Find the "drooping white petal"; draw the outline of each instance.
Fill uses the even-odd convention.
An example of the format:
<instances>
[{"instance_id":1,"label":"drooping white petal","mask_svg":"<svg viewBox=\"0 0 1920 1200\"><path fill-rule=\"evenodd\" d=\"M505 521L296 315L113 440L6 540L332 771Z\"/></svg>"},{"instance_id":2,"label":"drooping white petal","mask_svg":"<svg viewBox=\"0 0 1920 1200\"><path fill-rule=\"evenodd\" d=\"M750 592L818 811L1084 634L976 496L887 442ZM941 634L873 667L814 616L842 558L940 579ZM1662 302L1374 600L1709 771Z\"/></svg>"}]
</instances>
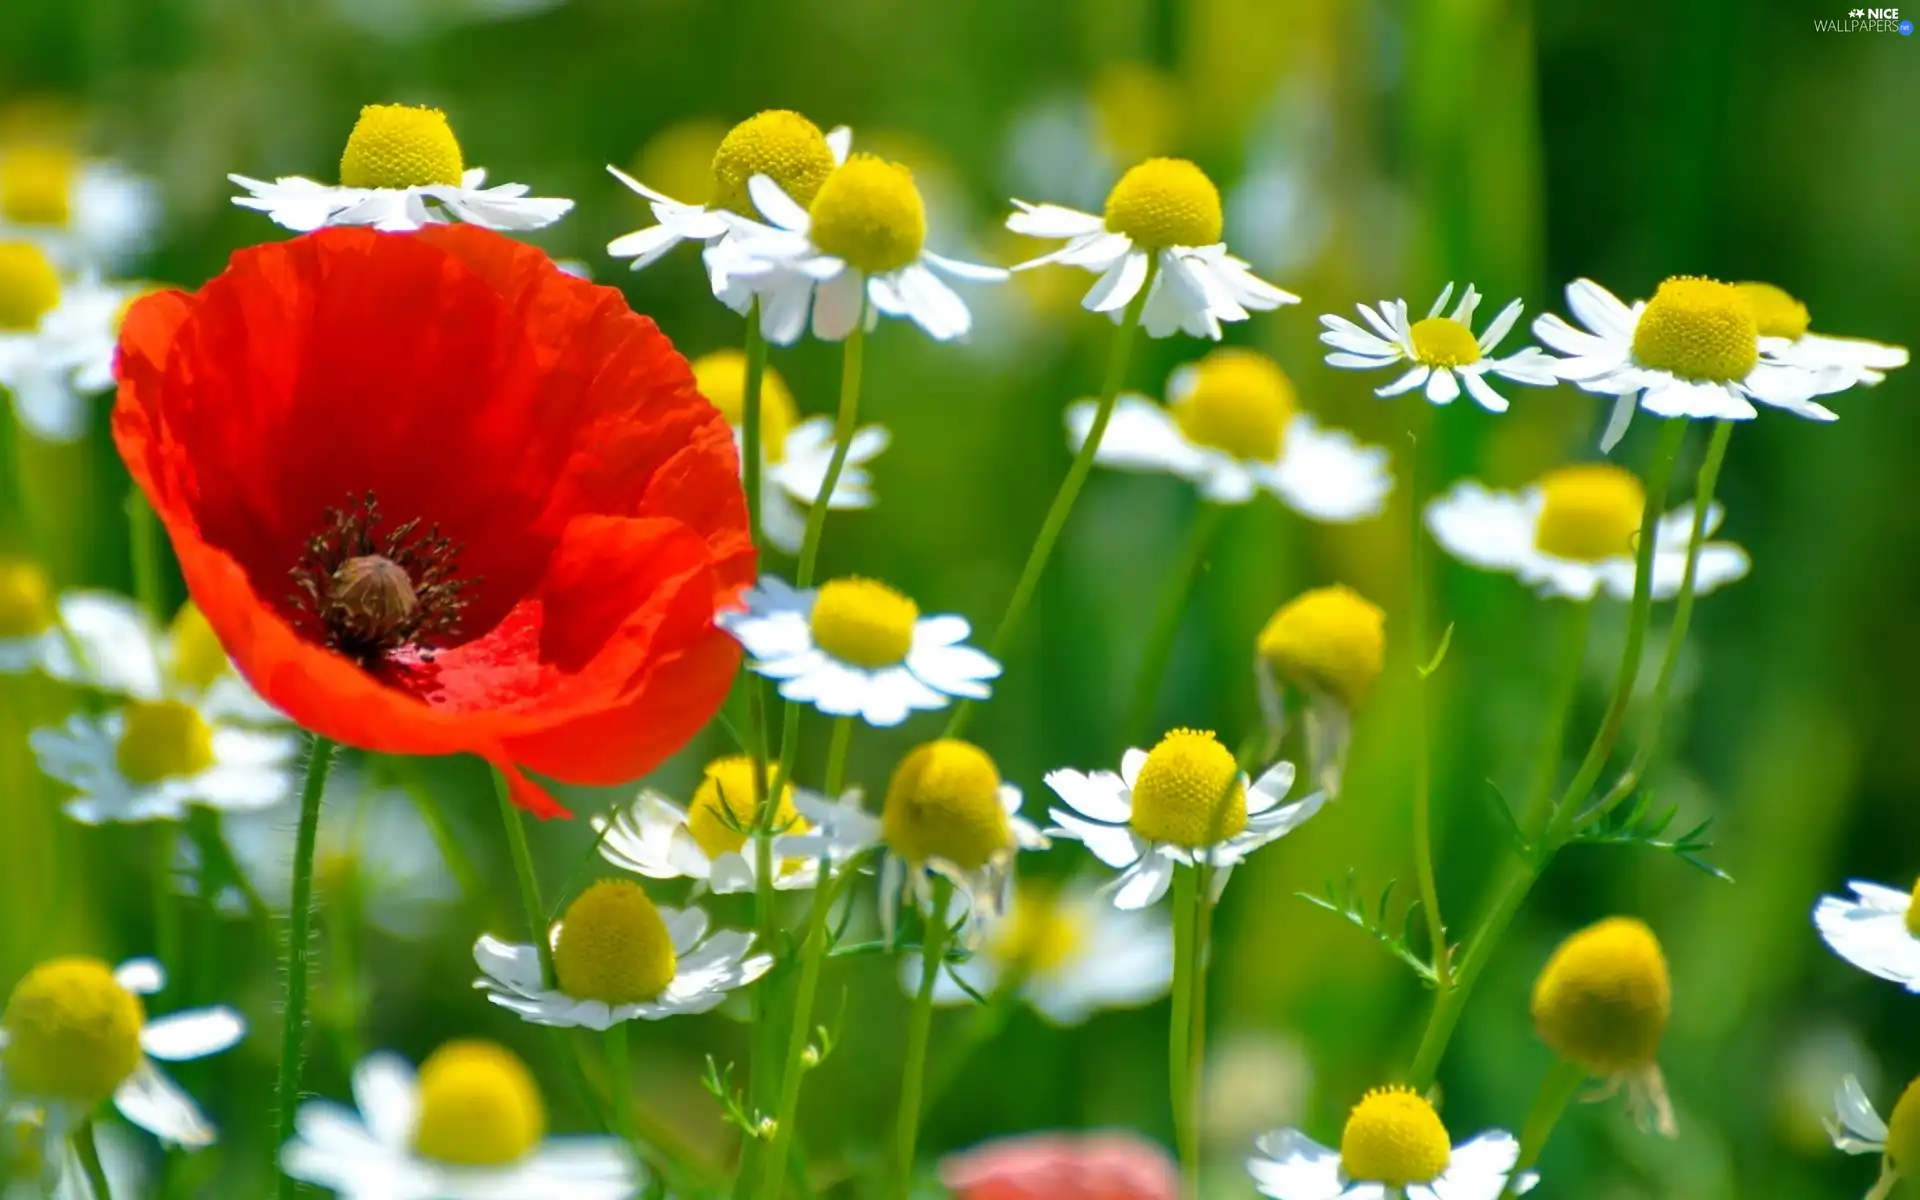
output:
<instances>
[{"instance_id":1,"label":"drooping white petal","mask_svg":"<svg viewBox=\"0 0 1920 1200\"><path fill-rule=\"evenodd\" d=\"M247 1023L235 1010L221 1006L179 1012L149 1020L141 1032L141 1045L147 1054L166 1061L188 1061L226 1050L244 1037Z\"/></svg>"}]
</instances>

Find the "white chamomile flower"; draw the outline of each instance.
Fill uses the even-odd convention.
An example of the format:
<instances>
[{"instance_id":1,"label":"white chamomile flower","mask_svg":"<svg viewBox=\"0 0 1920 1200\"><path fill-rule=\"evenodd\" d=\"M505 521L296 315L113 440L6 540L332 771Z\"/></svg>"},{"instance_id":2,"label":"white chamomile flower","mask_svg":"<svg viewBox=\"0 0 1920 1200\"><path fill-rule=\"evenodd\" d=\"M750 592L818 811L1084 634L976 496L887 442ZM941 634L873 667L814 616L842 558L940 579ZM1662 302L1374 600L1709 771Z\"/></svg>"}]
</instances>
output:
<instances>
[{"instance_id":1,"label":"white chamomile flower","mask_svg":"<svg viewBox=\"0 0 1920 1200\"><path fill-rule=\"evenodd\" d=\"M731 991L758 980L772 967L772 955L751 953L753 934L728 930L709 933L707 916L699 909L658 908L637 883L606 879L584 889L550 931L554 983L547 984L535 946L507 944L484 934L474 946L474 959L484 975L476 984L492 1002L535 1024L605 1030L616 1023L707 1012L720 1005Z\"/></svg>"},{"instance_id":2,"label":"white chamomile flower","mask_svg":"<svg viewBox=\"0 0 1920 1200\"><path fill-rule=\"evenodd\" d=\"M16 417L31 435L52 442L70 442L84 435L89 423L89 398L113 387L112 367L120 322L127 306L147 289L139 285L103 282L94 272L66 278L41 247L29 241L0 241L0 390L11 393Z\"/></svg>"},{"instance_id":3,"label":"white chamomile flower","mask_svg":"<svg viewBox=\"0 0 1920 1200\"><path fill-rule=\"evenodd\" d=\"M1004 990L1017 994L1055 1026L1080 1025L1101 1009L1125 1009L1149 1003L1169 991L1173 967L1172 925L1163 914L1117 910L1091 887L1020 883L1005 917L986 931L975 954L938 975L932 998L937 1005L971 1004L971 993L989 997ZM920 987L922 968L919 955L906 955L901 964L901 985L911 995Z\"/></svg>"},{"instance_id":4,"label":"white chamomile flower","mask_svg":"<svg viewBox=\"0 0 1920 1200\"><path fill-rule=\"evenodd\" d=\"M870 155L856 153L830 173L805 207L769 175L755 175L747 183L754 207L771 222L771 228L734 215L742 261L738 268L763 303L762 326L769 342L791 345L803 333L810 304L813 336L824 341L843 341L861 321L871 330L882 316L910 319L938 341L965 338L974 322L966 303L941 279L942 275L981 283L1006 280L1007 270L950 259L926 249L927 224L925 204L908 168Z\"/></svg>"},{"instance_id":5,"label":"white chamomile flower","mask_svg":"<svg viewBox=\"0 0 1920 1200\"><path fill-rule=\"evenodd\" d=\"M12 1105L0 1119L0 1189L2 1200L97 1200L72 1137L55 1142L49 1136L47 1111L36 1105L21 1103ZM136 1197L149 1194L148 1172L140 1148L127 1128L115 1122L95 1121L93 1128L96 1148L109 1190L114 1197Z\"/></svg>"},{"instance_id":6,"label":"white chamomile flower","mask_svg":"<svg viewBox=\"0 0 1920 1200\"><path fill-rule=\"evenodd\" d=\"M0 241L23 240L39 245L65 271L114 268L147 246L158 223L160 209L155 182L109 160L87 160L62 140L27 138L0 146Z\"/></svg>"},{"instance_id":7,"label":"white chamomile flower","mask_svg":"<svg viewBox=\"0 0 1920 1200\"><path fill-rule=\"evenodd\" d=\"M773 576L765 576L744 595L745 610L722 613L717 622L743 644L758 674L781 681L779 692L788 701L808 703L829 716L857 716L871 726L899 725L912 711L944 708L953 697L980 700L990 696L989 682L1000 674L1001 666L983 652L963 644L971 631L966 618L951 614L922 617L913 600L877 581L853 577L832 580L813 590L797 591Z\"/></svg>"},{"instance_id":8,"label":"white chamomile flower","mask_svg":"<svg viewBox=\"0 0 1920 1200\"><path fill-rule=\"evenodd\" d=\"M1587 391L1618 396L1600 445L1609 452L1625 433L1637 405L1656 416L1701 419L1746 420L1757 416L1754 401L1811 419L1831 422L1837 415L1811 399L1833 389L1834 376L1783 361L1776 356L1789 347L1785 339L1761 336L1751 302L1735 286L1708 279L1675 276L1661 283L1652 300L1630 306L1590 279L1577 279L1566 288L1568 308L1585 329L1577 329L1556 314L1542 314L1532 325L1536 338L1567 356L1554 362L1555 374Z\"/></svg>"},{"instance_id":9,"label":"white chamomile flower","mask_svg":"<svg viewBox=\"0 0 1920 1200\"><path fill-rule=\"evenodd\" d=\"M283 720L239 677L198 608L185 606L165 634L155 629L136 605L123 598L99 593L79 593L62 599L62 612L81 661L64 645L49 658L49 674L127 697L128 704L106 712L76 712L61 726L33 730L29 740L43 772L78 791L64 810L83 824L183 819L190 805L203 805L228 814L272 808L291 794L300 746L299 736L287 729L262 728Z\"/></svg>"},{"instance_id":10,"label":"white chamomile flower","mask_svg":"<svg viewBox=\"0 0 1920 1200\"><path fill-rule=\"evenodd\" d=\"M1920 910L1913 905L1913 894L1864 881L1851 881L1848 885L1854 897L1823 896L1814 909L1813 918L1818 931L1833 951L1846 961L1875 976L1901 984L1911 992L1920 993Z\"/></svg>"},{"instance_id":11,"label":"white chamomile flower","mask_svg":"<svg viewBox=\"0 0 1920 1200\"><path fill-rule=\"evenodd\" d=\"M1258 1154L1247 1161L1258 1192L1278 1200L1495 1200L1504 1193L1521 1151L1516 1138L1502 1130L1488 1131L1456 1147L1429 1100L1401 1085L1370 1090L1348 1115L1338 1150L1322 1146L1297 1129L1281 1129L1258 1138ZM1529 1172L1515 1180L1511 1191L1521 1195L1533 1189L1538 1177Z\"/></svg>"},{"instance_id":12,"label":"white chamomile flower","mask_svg":"<svg viewBox=\"0 0 1920 1200\"><path fill-rule=\"evenodd\" d=\"M624 1200L637 1194L644 1176L623 1141L610 1137L544 1137L547 1113L533 1075L511 1052L490 1042L461 1040L441 1045L416 1072L401 1058L385 1051L368 1056L355 1067L352 1080L356 1111L323 1100L306 1103L297 1112L294 1138L281 1149L281 1168L293 1178L330 1189L344 1200Z\"/></svg>"},{"instance_id":13,"label":"white chamomile flower","mask_svg":"<svg viewBox=\"0 0 1920 1200\"><path fill-rule=\"evenodd\" d=\"M1886 372L1908 366L1909 352L1905 347L1880 343L1860 338L1810 333L1810 314L1805 304L1774 284L1746 281L1734 285L1753 307L1760 337L1786 342L1771 351L1771 357L1779 362L1822 374L1823 394L1845 390L1855 386L1874 386L1884 381Z\"/></svg>"},{"instance_id":14,"label":"white chamomile flower","mask_svg":"<svg viewBox=\"0 0 1920 1200\"><path fill-rule=\"evenodd\" d=\"M790 556L801 551L805 530L806 508L818 502L835 448L833 420L823 415L800 419L793 397L781 376L769 365L762 378L761 399L762 461L761 522L769 542ZM732 425L736 446L744 453L745 355L730 348L704 356L691 364L698 388ZM873 425L855 431L828 507L839 512L869 508L875 503L867 465L886 449L891 439L885 427Z\"/></svg>"},{"instance_id":15,"label":"white chamomile flower","mask_svg":"<svg viewBox=\"0 0 1920 1200\"><path fill-rule=\"evenodd\" d=\"M943 738L921 744L904 757L893 774L879 817L865 812L858 791L835 799L801 796L795 804L814 827L813 833L779 838L774 847L781 855L845 860L875 845L884 846L888 852L880 873L879 900L882 929L891 941L899 906L908 901L923 913L932 913L936 876L955 888L946 918L965 917L965 941L970 944L1004 914L1010 901L1013 861L1019 850L1047 848L1047 836L1019 814L1023 799L1019 787L1003 782L994 760L979 747L959 739Z\"/></svg>"},{"instance_id":16,"label":"white chamomile flower","mask_svg":"<svg viewBox=\"0 0 1920 1200\"><path fill-rule=\"evenodd\" d=\"M1472 480L1464 480L1428 504L1426 523L1437 542L1453 556L1477 568L1512 574L1544 596L1589 600L1602 590L1616 599L1630 600L1635 588L1637 539L1646 504L1643 484L1627 470L1607 462L1559 467L1518 493L1493 491ZM1652 564L1651 595L1658 600L1672 599L1683 585L1695 510L1689 503L1662 517L1656 525ZM1745 577L1751 564L1745 549L1731 542L1708 542L1701 547L1695 578L1695 593L1704 594ZM1711 535L1720 525L1724 510L1716 503L1708 511L1702 534Z\"/></svg>"},{"instance_id":17,"label":"white chamomile flower","mask_svg":"<svg viewBox=\"0 0 1920 1200\"><path fill-rule=\"evenodd\" d=\"M1178 331L1219 340L1221 322L1248 320L1250 312L1271 310L1300 299L1254 276L1247 262L1230 254L1222 238L1224 219L1219 190L1202 170L1185 159L1152 158L1128 170L1109 192L1103 214L1097 215L1055 205L1013 201L1017 209L1006 222L1013 232L1040 239L1067 239L1065 247L1016 267L1016 271L1051 263L1082 267L1101 276L1083 300L1084 307L1119 320L1144 286L1149 289L1140 318L1149 337L1167 337Z\"/></svg>"},{"instance_id":18,"label":"white chamomile flower","mask_svg":"<svg viewBox=\"0 0 1920 1200\"><path fill-rule=\"evenodd\" d=\"M1532 346L1504 358L1491 357L1522 314L1523 304L1518 298L1508 303L1477 338L1471 327L1481 296L1469 282L1450 315L1444 312L1454 290L1451 282L1439 294L1425 318L1412 322L1405 299L1383 301L1378 308L1362 303L1356 307L1371 330L1338 315L1323 314L1320 341L1333 348L1325 362L1337 368L1369 370L1408 364L1408 369L1394 381L1375 390L1380 397L1393 397L1423 386L1429 402L1449 405L1464 389L1484 410L1505 413L1510 403L1486 380L1489 373L1529 386L1551 386L1557 382L1554 359Z\"/></svg>"},{"instance_id":19,"label":"white chamomile flower","mask_svg":"<svg viewBox=\"0 0 1920 1200\"><path fill-rule=\"evenodd\" d=\"M141 999L165 986L164 969L153 959L132 959L115 968L93 957L68 957L44 961L29 971L14 988L0 1023L0 1099L32 1104L45 1111L48 1136L58 1138L110 1096L123 1117L167 1143L193 1149L213 1144L216 1132L198 1107L153 1061L191 1061L228 1049L245 1036L245 1021L227 1006L196 1009L148 1019Z\"/></svg>"},{"instance_id":20,"label":"white chamomile flower","mask_svg":"<svg viewBox=\"0 0 1920 1200\"><path fill-rule=\"evenodd\" d=\"M755 294L735 268L745 265L737 243L740 227L728 216L758 217L747 183L755 175L766 175L799 204L810 205L828 175L849 156L852 131L843 125L824 135L810 119L790 110L767 110L738 123L723 138L712 161L712 194L708 203L688 203L668 197L609 164L608 171L647 201L658 224L616 238L606 247L613 258L632 258L632 270L644 269L683 241L701 242L714 297L745 316ZM804 293L798 293L799 313L779 313L777 323L784 327L805 322ZM763 317L763 328L772 323Z\"/></svg>"},{"instance_id":21,"label":"white chamomile flower","mask_svg":"<svg viewBox=\"0 0 1920 1200\"><path fill-rule=\"evenodd\" d=\"M1920 1079L1908 1085L1896 1102L1889 1121L1881 1119L1857 1077L1849 1073L1834 1093L1835 1116L1824 1123L1835 1148L1850 1155L1881 1155L1881 1175L1864 1200L1885 1200L1902 1176L1895 1163L1920 1161Z\"/></svg>"},{"instance_id":22,"label":"white chamomile flower","mask_svg":"<svg viewBox=\"0 0 1920 1200\"><path fill-rule=\"evenodd\" d=\"M1134 748L1125 751L1120 772L1061 769L1048 773L1044 782L1068 807L1049 809L1057 834L1083 842L1098 859L1122 873L1109 887L1116 907L1132 910L1151 906L1165 894L1179 866L1208 865L1214 869L1210 899L1217 902L1235 865L1257 849L1289 833L1319 811L1327 797L1320 791L1292 804L1281 805L1293 785L1296 770L1291 763L1277 763L1252 783L1212 732L1176 728L1149 752Z\"/></svg>"},{"instance_id":23,"label":"white chamomile flower","mask_svg":"<svg viewBox=\"0 0 1920 1200\"><path fill-rule=\"evenodd\" d=\"M1165 408L1139 395L1120 395L1096 453L1096 462L1119 469L1168 473L1192 482L1207 501L1240 505L1264 489L1304 515L1327 522L1350 522L1378 514L1392 486L1387 450L1363 445L1343 431L1322 428L1310 415L1296 410L1294 387L1276 362L1254 351L1225 347L1172 372ZM1088 437L1097 412L1097 402L1084 401L1069 406L1066 416L1070 447L1077 451Z\"/></svg>"},{"instance_id":24,"label":"white chamomile flower","mask_svg":"<svg viewBox=\"0 0 1920 1200\"><path fill-rule=\"evenodd\" d=\"M1288 692L1295 689L1306 696L1305 728L1310 770L1321 788L1334 798L1340 791L1354 717L1371 693L1384 665L1385 611L1343 584L1306 591L1278 608L1255 639L1255 671L1263 716L1269 731L1268 749L1275 753L1286 733Z\"/></svg>"},{"instance_id":25,"label":"white chamomile flower","mask_svg":"<svg viewBox=\"0 0 1920 1200\"><path fill-rule=\"evenodd\" d=\"M251 194L234 198L235 205L259 210L284 227L303 232L329 226L370 226L384 230L411 230L452 219L498 230L531 230L554 223L573 208L571 199L528 197L526 184L485 185L485 169L465 167L462 151L443 112L437 109L400 105L364 105L343 150L338 187L298 176L280 177L269 183L235 174L228 177Z\"/></svg>"},{"instance_id":26,"label":"white chamomile flower","mask_svg":"<svg viewBox=\"0 0 1920 1200\"><path fill-rule=\"evenodd\" d=\"M746 755L729 755L708 763L687 809L655 791L643 789L635 800L610 818L594 815L590 824L600 836L600 855L615 867L652 879L689 878L719 894L754 892L759 876L755 848L748 840L756 822L754 760ZM816 859L779 858L775 862L774 885L777 890L810 890L819 879ZM775 805L772 827L776 834L804 835L811 828L795 807L802 798L815 799L786 783Z\"/></svg>"}]
</instances>

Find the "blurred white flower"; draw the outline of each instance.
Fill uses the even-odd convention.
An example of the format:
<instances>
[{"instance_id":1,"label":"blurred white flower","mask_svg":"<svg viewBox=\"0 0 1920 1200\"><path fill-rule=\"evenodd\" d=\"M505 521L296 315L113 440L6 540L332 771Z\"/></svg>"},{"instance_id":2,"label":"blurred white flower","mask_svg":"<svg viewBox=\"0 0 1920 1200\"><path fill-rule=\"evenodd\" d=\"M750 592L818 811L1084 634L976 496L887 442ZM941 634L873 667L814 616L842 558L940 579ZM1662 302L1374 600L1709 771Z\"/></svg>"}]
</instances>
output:
<instances>
[{"instance_id":1,"label":"blurred white flower","mask_svg":"<svg viewBox=\"0 0 1920 1200\"><path fill-rule=\"evenodd\" d=\"M1812 917L1822 938L1839 957L1874 976L1901 984L1910 992L1920 993L1920 933L1915 933L1920 914L1913 904L1913 894L1858 879L1848 883L1854 897L1823 896L1816 906Z\"/></svg>"},{"instance_id":2,"label":"blurred white flower","mask_svg":"<svg viewBox=\"0 0 1920 1200\"><path fill-rule=\"evenodd\" d=\"M63 140L28 136L0 144L0 241L25 241L41 247L65 274L116 269L149 246L161 215L158 190L153 182L110 160L86 159Z\"/></svg>"}]
</instances>

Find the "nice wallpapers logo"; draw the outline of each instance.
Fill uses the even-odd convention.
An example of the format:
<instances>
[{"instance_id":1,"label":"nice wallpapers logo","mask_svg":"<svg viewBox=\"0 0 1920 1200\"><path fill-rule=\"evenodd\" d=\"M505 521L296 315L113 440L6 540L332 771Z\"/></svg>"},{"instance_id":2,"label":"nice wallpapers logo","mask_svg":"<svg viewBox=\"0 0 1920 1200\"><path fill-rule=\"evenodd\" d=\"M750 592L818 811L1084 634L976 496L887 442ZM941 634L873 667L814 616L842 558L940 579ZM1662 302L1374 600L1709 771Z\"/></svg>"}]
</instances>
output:
<instances>
[{"instance_id":1,"label":"nice wallpapers logo","mask_svg":"<svg viewBox=\"0 0 1920 1200\"><path fill-rule=\"evenodd\" d=\"M1914 27L1913 20L1901 18L1899 8L1853 8L1844 19L1815 19L1814 24L1817 32L1855 33L1895 33L1911 37Z\"/></svg>"}]
</instances>

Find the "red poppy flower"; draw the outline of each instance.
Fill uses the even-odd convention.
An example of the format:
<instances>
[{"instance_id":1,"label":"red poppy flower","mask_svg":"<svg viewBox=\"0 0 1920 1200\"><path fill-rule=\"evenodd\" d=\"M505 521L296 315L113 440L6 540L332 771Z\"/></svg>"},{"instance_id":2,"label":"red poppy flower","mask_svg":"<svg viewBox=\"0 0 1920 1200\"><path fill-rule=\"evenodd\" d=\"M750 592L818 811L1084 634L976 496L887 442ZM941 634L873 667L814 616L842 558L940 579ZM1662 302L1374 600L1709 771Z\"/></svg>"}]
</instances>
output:
<instances>
[{"instance_id":1,"label":"red poppy flower","mask_svg":"<svg viewBox=\"0 0 1920 1200\"><path fill-rule=\"evenodd\" d=\"M943 1160L940 1169L941 1181L960 1200L1178 1200L1179 1182L1176 1167L1163 1149L1132 1134L1032 1134L992 1141Z\"/></svg>"},{"instance_id":2,"label":"red poppy flower","mask_svg":"<svg viewBox=\"0 0 1920 1200\"><path fill-rule=\"evenodd\" d=\"M247 679L272 703L315 733L365 749L398 754L476 753L505 772L517 803L541 816L566 813L522 768L575 784L613 785L642 775L687 741L724 701L739 650L712 618L753 575L753 556L730 427L697 391L689 367L651 320L631 312L618 292L562 274L541 251L469 225L401 234L337 228L242 251L199 293L165 292L135 304L123 326L113 430L119 450L169 532L191 595Z\"/></svg>"}]
</instances>

